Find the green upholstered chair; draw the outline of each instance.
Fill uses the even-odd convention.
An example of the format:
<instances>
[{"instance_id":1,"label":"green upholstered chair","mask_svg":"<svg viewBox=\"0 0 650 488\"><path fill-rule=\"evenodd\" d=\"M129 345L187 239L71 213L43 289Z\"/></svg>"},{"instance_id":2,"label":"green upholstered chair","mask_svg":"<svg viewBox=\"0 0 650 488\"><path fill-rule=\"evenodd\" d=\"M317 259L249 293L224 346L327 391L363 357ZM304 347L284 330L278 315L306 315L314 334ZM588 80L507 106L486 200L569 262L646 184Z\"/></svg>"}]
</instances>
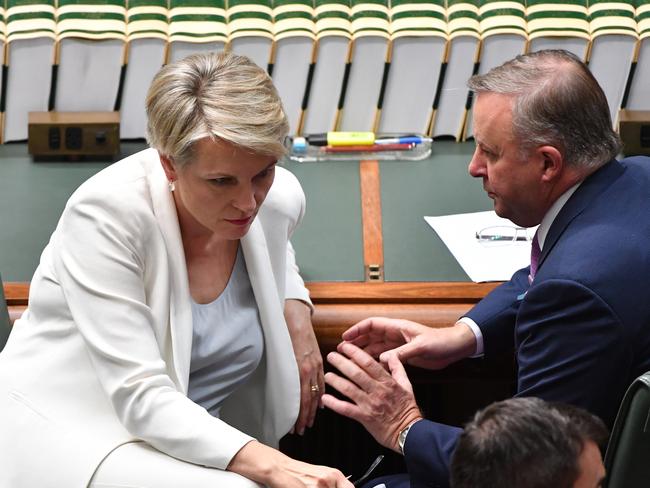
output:
<instances>
[{"instance_id":1,"label":"green upholstered chair","mask_svg":"<svg viewBox=\"0 0 650 488\"><path fill-rule=\"evenodd\" d=\"M57 54L55 62L58 66L54 104L54 111L114 111L119 89L122 67L124 63L124 47L126 39L126 0L58 0L57 11Z\"/></svg>"},{"instance_id":2,"label":"green upholstered chair","mask_svg":"<svg viewBox=\"0 0 650 488\"><path fill-rule=\"evenodd\" d=\"M321 133L333 130L336 124L340 97L348 61L352 33L350 0L315 0L315 19L316 45L314 50L312 82L306 95L307 104L303 114L303 121L300 125L300 132L305 134L314 133Z\"/></svg>"},{"instance_id":3,"label":"green upholstered chair","mask_svg":"<svg viewBox=\"0 0 650 488\"><path fill-rule=\"evenodd\" d=\"M272 0L229 0L227 11L228 41L229 49L238 54L246 55L261 67L266 69L270 65L272 46L274 37L273 28L273 9Z\"/></svg>"},{"instance_id":4,"label":"green upholstered chair","mask_svg":"<svg viewBox=\"0 0 650 488\"><path fill-rule=\"evenodd\" d=\"M434 100L446 51L447 37L446 8L444 0L392 0L390 12L390 65L380 112L378 131L384 133L427 133L430 125Z\"/></svg>"},{"instance_id":5,"label":"green upholstered chair","mask_svg":"<svg viewBox=\"0 0 650 488\"><path fill-rule=\"evenodd\" d=\"M172 62L183 58L192 53L199 52L224 50L227 40L227 33L225 0L169 0L169 24L168 28L169 40L168 61Z\"/></svg>"},{"instance_id":6,"label":"green upholstered chair","mask_svg":"<svg viewBox=\"0 0 650 488\"><path fill-rule=\"evenodd\" d=\"M6 62L7 70L5 81L6 85L4 137L4 142L27 139L28 115L29 111L47 111L50 93L56 31L55 0L6 0Z\"/></svg>"},{"instance_id":7,"label":"green upholstered chair","mask_svg":"<svg viewBox=\"0 0 650 488\"><path fill-rule=\"evenodd\" d=\"M146 93L154 75L164 63L167 51L168 39L168 15L167 0L129 0L127 11L127 50L125 58L124 73L119 109L120 113L120 137L126 139L145 138L146 116L143 101L146 97Z\"/></svg>"},{"instance_id":8,"label":"green upholstered chair","mask_svg":"<svg viewBox=\"0 0 650 488\"><path fill-rule=\"evenodd\" d=\"M591 44L588 59L590 69L602 88L608 101L611 117L615 127L617 123L618 110L621 106L630 68L633 61L638 38L635 16L636 7L633 0L589 0L589 7Z\"/></svg>"},{"instance_id":9,"label":"green upholstered chair","mask_svg":"<svg viewBox=\"0 0 650 488\"><path fill-rule=\"evenodd\" d=\"M289 121L291 134L298 134L303 101L308 82L310 68L312 61L316 36L315 31L314 7L311 0L275 0L273 4L273 20L274 44L272 64L272 78L282 100Z\"/></svg>"},{"instance_id":10,"label":"green upholstered chair","mask_svg":"<svg viewBox=\"0 0 650 488\"><path fill-rule=\"evenodd\" d=\"M351 12L352 44L350 62L350 70L346 91L344 95L342 109L337 125L337 130L350 131L374 131L377 118L377 108L381 92L384 70L387 59L390 34L390 13L388 0L351 0Z\"/></svg>"},{"instance_id":11,"label":"green upholstered chair","mask_svg":"<svg viewBox=\"0 0 650 488\"><path fill-rule=\"evenodd\" d=\"M10 331L11 327L10 319L4 294L1 276L0 278L0 352L3 349L9 336Z\"/></svg>"},{"instance_id":12,"label":"green upholstered chair","mask_svg":"<svg viewBox=\"0 0 650 488\"><path fill-rule=\"evenodd\" d=\"M650 482L650 371L636 379L628 389L623 399L617 415L605 456L605 465L607 473L607 480L605 486L609 488L646 488Z\"/></svg>"},{"instance_id":13,"label":"green upholstered chair","mask_svg":"<svg viewBox=\"0 0 650 488\"><path fill-rule=\"evenodd\" d=\"M466 84L467 80L471 75L477 62L480 48L479 0L448 0L446 11L447 25L449 42L445 62L445 74L440 91L440 97L433 115L432 128L432 136L437 137L453 137L458 141L461 137L466 116L466 106L469 91Z\"/></svg>"},{"instance_id":14,"label":"green upholstered chair","mask_svg":"<svg viewBox=\"0 0 650 488\"><path fill-rule=\"evenodd\" d=\"M589 18L587 0L565 0L560 4L547 0L526 0L526 17L529 42L528 48L530 52L546 49L565 49L576 55L581 59L585 60L590 37Z\"/></svg>"}]
</instances>

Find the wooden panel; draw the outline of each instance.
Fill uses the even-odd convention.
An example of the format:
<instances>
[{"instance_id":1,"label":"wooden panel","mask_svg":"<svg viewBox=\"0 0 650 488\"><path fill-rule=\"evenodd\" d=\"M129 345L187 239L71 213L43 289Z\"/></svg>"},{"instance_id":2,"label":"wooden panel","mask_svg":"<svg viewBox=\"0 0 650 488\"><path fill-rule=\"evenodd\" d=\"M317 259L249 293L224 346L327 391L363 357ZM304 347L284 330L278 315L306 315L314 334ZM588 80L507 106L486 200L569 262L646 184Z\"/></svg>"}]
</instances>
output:
<instances>
[{"instance_id":1,"label":"wooden panel","mask_svg":"<svg viewBox=\"0 0 650 488\"><path fill-rule=\"evenodd\" d=\"M379 302L408 303L476 303L500 283L439 282L393 282L373 283L351 282L310 282L306 284L314 303L356 303Z\"/></svg>"},{"instance_id":2,"label":"wooden panel","mask_svg":"<svg viewBox=\"0 0 650 488\"><path fill-rule=\"evenodd\" d=\"M383 269L384 265L382 221L379 161L360 161L360 184L362 213L363 233L364 267L367 281L383 282Z\"/></svg>"}]
</instances>

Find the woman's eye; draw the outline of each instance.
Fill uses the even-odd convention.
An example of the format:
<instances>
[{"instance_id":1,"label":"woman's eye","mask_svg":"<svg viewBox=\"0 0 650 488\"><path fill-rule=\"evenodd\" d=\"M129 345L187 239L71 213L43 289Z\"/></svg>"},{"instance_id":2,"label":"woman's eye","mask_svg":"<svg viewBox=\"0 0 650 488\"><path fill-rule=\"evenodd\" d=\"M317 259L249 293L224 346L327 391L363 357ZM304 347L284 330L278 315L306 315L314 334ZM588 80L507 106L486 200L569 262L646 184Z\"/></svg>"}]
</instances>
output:
<instances>
[{"instance_id":1,"label":"woman's eye","mask_svg":"<svg viewBox=\"0 0 650 488\"><path fill-rule=\"evenodd\" d=\"M272 173L275 168L275 166L267 168L266 169L256 175L256 177L260 179L264 178L268 176Z\"/></svg>"},{"instance_id":2,"label":"woman's eye","mask_svg":"<svg viewBox=\"0 0 650 488\"><path fill-rule=\"evenodd\" d=\"M223 186L228 185L232 183L232 178L215 178L211 180L212 183L218 186Z\"/></svg>"}]
</instances>

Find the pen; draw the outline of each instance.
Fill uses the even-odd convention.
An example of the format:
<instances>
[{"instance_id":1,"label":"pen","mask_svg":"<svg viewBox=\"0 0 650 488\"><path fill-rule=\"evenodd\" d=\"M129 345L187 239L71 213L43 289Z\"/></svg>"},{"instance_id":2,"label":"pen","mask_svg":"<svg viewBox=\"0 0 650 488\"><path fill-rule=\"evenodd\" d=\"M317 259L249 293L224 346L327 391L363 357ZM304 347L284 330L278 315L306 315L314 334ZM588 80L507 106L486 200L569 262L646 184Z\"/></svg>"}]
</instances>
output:
<instances>
[{"instance_id":1,"label":"pen","mask_svg":"<svg viewBox=\"0 0 650 488\"><path fill-rule=\"evenodd\" d=\"M405 137L387 138L376 139L374 143L377 145L390 144L396 144L407 143L420 144L426 142L430 142L433 140L427 137L413 136L403 136Z\"/></svg>"},{"instance_id":2,"label":"pen","mask_svg":"<svg viewBox=\"0 0 650 488\"><path fill-rule=\"evenodd\" d=\"M396 151L409 150L414 147L414 143L395 143L393 144L379 144L365 145L343 146L325 146L321 147L321 151L330 153L345 152L363 152L386 151Z\"/></svg>"}]
</instances>

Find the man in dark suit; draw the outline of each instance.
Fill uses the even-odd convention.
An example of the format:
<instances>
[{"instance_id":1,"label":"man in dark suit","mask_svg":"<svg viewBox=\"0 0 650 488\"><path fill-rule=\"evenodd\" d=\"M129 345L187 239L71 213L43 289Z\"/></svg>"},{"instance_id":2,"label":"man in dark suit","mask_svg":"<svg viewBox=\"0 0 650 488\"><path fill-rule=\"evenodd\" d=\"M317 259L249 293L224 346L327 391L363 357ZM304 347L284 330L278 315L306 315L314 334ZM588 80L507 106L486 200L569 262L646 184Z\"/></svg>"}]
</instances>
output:
<instances>
[{"instance_id":1,"label":"man in dark suit","mask_svg":"<svg viewBox=\"0 0 650 488\"><path fill-rule=\"evenodd\" d=\"M449 462L461 429L422 419L402 363L434 369L469 356L491 356L514 348L518 365L517 396L534 396L584 407L611 425L627 385L650 366L650 158L636 157L618 161L614 159L621 146L617 135L613 132L606 98L585 64L565 51L543 51L520 56L484 75L473 76L468 83L475 95L474 130L477 147L469 166L471 176L482 179L485 190L494 203L496 213L525 228L540 224L533 243L531 266L521 270L481 301L451 328L435 329L404 320L373 318L361 321L343 334L344 342L327 358L342 374L328 373L325 381L352 401L345 401L325 394L323 405L362 423L381 444L404 454L409 474L382 480L388 488L448 486Z\"/></svg>"}]
</instances>

